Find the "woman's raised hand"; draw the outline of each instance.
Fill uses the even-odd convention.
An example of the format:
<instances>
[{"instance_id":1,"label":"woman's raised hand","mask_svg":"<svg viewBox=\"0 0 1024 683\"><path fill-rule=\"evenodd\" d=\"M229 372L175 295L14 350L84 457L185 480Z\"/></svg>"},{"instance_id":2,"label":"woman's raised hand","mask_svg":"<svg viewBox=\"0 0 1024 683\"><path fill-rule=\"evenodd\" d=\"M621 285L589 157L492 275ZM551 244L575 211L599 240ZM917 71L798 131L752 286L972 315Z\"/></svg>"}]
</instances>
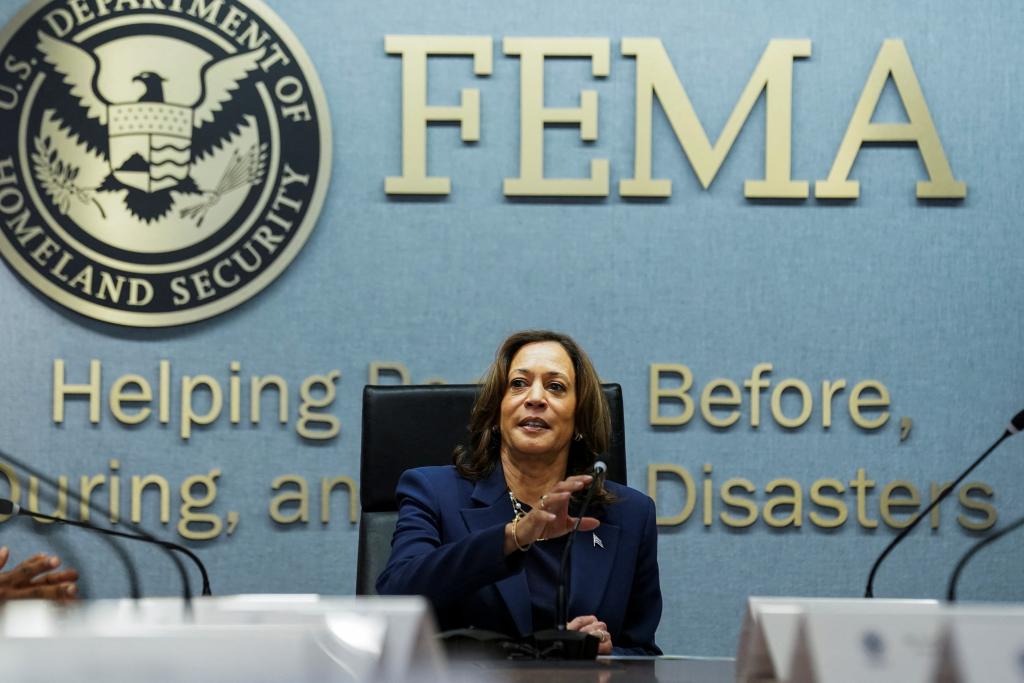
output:
<instances>
[{"instance_id":1,"label":"woman's raised hand","mask_svg":"<svg viewBox=\"0 0 1024 683\"><path fill-rule=\"evenodd\" d=\"M516 523L506 525L506 535L505 550L506 554L525 548L536 541L560 537L570 532L576 524L576 518L569 515L569 502L573 494L584 489L594 478L590 475L575 475L557 483L550 491L542 496L537 504ZM584 517L580 522L579 531L590 531L597 528L600 523L595 517Z\"/></svg>"}]
</instances>

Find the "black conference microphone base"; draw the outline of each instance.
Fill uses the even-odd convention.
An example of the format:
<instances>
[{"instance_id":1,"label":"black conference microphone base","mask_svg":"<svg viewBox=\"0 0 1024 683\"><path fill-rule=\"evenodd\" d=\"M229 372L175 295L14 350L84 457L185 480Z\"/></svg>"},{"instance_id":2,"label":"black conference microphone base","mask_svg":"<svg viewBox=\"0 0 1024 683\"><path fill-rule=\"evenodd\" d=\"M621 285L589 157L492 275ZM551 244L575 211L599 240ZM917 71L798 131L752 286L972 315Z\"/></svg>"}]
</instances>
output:
<instances>
[{"instance_id":1,"label":"black conference microphone base","mask_svg":"<svg viewBox=\"0 0 1024 683\"><path fill-rule=\"evenodd\" d=\"M527 637L533 641L538 651L540 658L551 660L594 660L598 653L598 649L601 641L595 636L578 631L550 629L535 632Z\"/></svg>"},{"instance_id":2,"label":"black conference microphone base","mask_svg":"<svg viewBox=\"0 0 1024 683\"><path fill-rule=\"evenodd\" d=\"M591 661L596 658L600 642L597 637L577 631L550 629L535 632L522 637L515 637L497 632L472 627L447 631L438 634L438 638L450 659L471 661L486 660L534 660Z\"/></svg>"}]
</instances>

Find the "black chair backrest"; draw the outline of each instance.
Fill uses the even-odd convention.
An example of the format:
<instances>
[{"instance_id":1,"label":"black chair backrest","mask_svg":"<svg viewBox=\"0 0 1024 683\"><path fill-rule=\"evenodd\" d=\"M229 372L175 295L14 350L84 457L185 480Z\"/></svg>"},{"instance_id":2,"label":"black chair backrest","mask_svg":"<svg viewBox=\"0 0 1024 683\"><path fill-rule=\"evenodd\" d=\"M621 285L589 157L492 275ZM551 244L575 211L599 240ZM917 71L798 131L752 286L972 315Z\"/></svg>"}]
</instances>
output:
<instances>
[{"instance_id":1,"label":"black chair backrest","mask_svg":"<svg viewBox=\"0 0 1024 683\"><path fill-rule=\"evenodd\" d=\"M376 578L383 569L390 554L391 538L397 518L395 490L399 478L405 470L422 466L451 464L454 446L468 443L468 423L479 385L425 385L421 386L365 386L363 394L362 436L360 482L361 513L357 567L356 594L373 595ZM608 480L626 484L625 439L621 386L617 384L603 384L602 388L610 409L613 433L610 447L604 458L608 468Z\"/></svg>"}]
</instances>

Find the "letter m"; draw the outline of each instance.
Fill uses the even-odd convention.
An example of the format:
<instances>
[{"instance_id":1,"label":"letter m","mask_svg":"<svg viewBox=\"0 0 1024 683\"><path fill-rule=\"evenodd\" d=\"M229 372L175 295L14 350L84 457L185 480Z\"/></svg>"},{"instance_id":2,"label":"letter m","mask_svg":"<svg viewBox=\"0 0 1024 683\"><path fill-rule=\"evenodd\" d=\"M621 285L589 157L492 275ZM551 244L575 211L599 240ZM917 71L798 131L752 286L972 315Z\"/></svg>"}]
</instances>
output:
<instances>
[{"instance_id":1,"label":"letter m","mask_svg":"<svg viewBox=\"0 0 1024 683\"><path fill-rule=\"evenodd\" d=\"M810 57L811 40L774 40L770 41L716 142L712 145L676 72L660 40L655 38L623 38L621 52L636 59L636 112L634 178L620 180L620 195L639 197L667 197L671 195L671 180L652 178L652 121L653 99L657 97L674 131L678 141L704 189L711 184L762 92L766 92L765 177L761 180L747 180L744 184L744 196L751 198L807 198L808 182L791 180L792 79L793 59Z\"/></svg>"},{"instance_id":2,"label":"letter m","mask_svg":"<svg viewBox=\"0 0 1024 683\"><path fill-rule=\"evenodd\" d=\"M207 0L193 0L191 7L188 12L188 14L197 18L205 20L210 23L216 23L218 15L223 4L223 0L212 0L212 2L207 2Z\"/></svg>"}]
</instances>

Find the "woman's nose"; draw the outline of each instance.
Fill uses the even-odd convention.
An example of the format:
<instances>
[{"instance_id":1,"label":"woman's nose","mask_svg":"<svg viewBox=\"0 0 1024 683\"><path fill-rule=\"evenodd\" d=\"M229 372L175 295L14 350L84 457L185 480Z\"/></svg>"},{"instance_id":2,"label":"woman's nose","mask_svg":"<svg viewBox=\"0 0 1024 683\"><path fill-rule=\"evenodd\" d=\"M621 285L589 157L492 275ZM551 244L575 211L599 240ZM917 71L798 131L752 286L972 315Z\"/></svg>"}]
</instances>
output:
<instances>
[{"instance_id":1,"label":"woman's nose","mask_svg":"<svg viewBox=\"0 0 1024 683\"><path fill-rule=\"evenodd\" d=\"M545 397L543 387L540 382L534 382L530 388L526 400L528 405L541 405L545 403Z\"/></svg>"}]
</instances>

